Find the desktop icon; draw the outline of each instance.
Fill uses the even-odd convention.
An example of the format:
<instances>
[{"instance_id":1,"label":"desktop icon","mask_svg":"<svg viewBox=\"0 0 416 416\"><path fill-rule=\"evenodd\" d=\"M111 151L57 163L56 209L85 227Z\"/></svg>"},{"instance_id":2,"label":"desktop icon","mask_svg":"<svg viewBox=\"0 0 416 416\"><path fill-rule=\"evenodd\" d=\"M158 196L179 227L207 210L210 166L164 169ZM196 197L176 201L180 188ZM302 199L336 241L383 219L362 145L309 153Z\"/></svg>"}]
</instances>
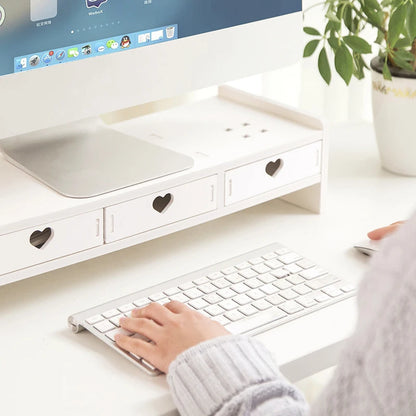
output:
<instances>
[{"instance_id":1,"label":"desktop icon","mask_svg":"<svg viewBox=\"0 0 416 416\"><path fill-rule=\"evenodd\" d=\"M115 43L115 41L113 40L108 40L106 44L107 48L110 48L108 49L112 48L113 43Z\"/></svg>"},{"instance_id":2,"label":"desktop icon","mask_svg":"<svg viewBox=\"0 0 416 416\"><path fill-rule=\"evenodd\" d=\"M123 37L120 44L122 48L129 48L131 44L131 40L130 40L129 36L123 36Z\"/></svg>"},{"instance_id":3,"label":"desktop icon","mask_svg":"<svg viewBox=\"0 0 416 416\"><path fill-rule=\"evenodd\" d=\"M101 53L105 51L105 46L103 44L99 44L100 45L96 45L95 49L97 53L98 52Z\"/></svg>"},{"instance_id":4,"label":"desktop icon","mask_svg":"<svg viewBox=\"0 0 416 416\"><path fill-rule=\"evenodd\" d=\"M21 68L21 69L25 69L27 66L27 58L23 58L20 60L20 64L19 64Z\"/></svg>"},{"instance_id":5,"label":"desktop icon","mask_svg":"<svg viewBox=\"0 0 416 416\"><path fill-rule=\"evenodd\" d=\"M43 55L42 59L43 63L47 65L48 64L52 61L52 56L50 54L46 54L44 55Z\"/></svg>"},{"instance_id":6,"label":"desktop icon","mask_svg":"<svg viewBox=\"0 0 416 416\"><path fill-rule=\"evenodd\" d=\"M66 55L64 50L60 50L56 52L56 58L58 61L62 61L65 57L65 55Z\"/></svg>"},{"instance_id":7,"label":"desktop icon","mask_svg":"<svg viewBox=\"0 0 416 416\"><path fill-rule=\"evenodd\" d=\"M40 62L40 57L38 55L35 55L31 56L29 60L30 66L35 67L33 66L37 66Z\"/></svg>"},{"instance_id":8,"label":"desktop icon","mask_svg":"<svg viewBox=\"0 0 416 416\"><path fill-rule=\"evenodd\" d=\"M151 40L154 41L158 41L163 39L164 35L164 34L163 30L159 30L157 31L151 32Z\"/></svg>"},{"instance_id":9,"label":"desktop icon","mask_svg":"<svg viewBox=\"0 0 416 416\"><path fill-rule=\"evenodd\" d=\"M173 26L171 26L166 28L166 35L168 39L172 39L175 35L175 27Z\"/></svg>"},{"instance_id":10,"label":"desktop icon","mask_svg":"<svg viewBox=\"0 0 416 416\"><path fill-rule=\"evenodd\" d=\"M104 3L108 1L109 0L86 0L86 7L89 8L95 7L98 8Z\"/></svg>"},{"instance_id":11,"label":"desktop icon","mask_svg":"<svg viewBox=\"0 0 416 416\"><path fill-rule=\"evenodd\" d=\"M144 33L146 34L141 34L138 36L138 40L139 44L145 43L149 43L151 39L151 37L150 33Z\"/></svg>"},{"instance_id":12,"label":"desktop icon","mask_svg":"<svg viewBox=\"0 0 416 416\"><path fill-rule=\"evenodd\" d=\"M79 55L79 51L77 47L73 48L68 49L68 57L71 58L77 58Z\"/></svg>"},{"instance_id":13,"label":"desktop icon","mask_svg":"<svg viewBox=\"0 0 416 416\"><path fill-rule=\"evenodd\" d=\"M0 5L0 26L4 23L5 17L5 12L4 8Z\"/></svg>"},{"instance_id":14,"label":"desktop icon","mask_svg":"<svg viewBox=\"0 0 416 416\"><path fill-rule=\"evenodd\" d=\"M82 54L85 55L90 55L92 51L92 49L90 45L86 45L82 47Z\"/></svg>"}]
</instances>

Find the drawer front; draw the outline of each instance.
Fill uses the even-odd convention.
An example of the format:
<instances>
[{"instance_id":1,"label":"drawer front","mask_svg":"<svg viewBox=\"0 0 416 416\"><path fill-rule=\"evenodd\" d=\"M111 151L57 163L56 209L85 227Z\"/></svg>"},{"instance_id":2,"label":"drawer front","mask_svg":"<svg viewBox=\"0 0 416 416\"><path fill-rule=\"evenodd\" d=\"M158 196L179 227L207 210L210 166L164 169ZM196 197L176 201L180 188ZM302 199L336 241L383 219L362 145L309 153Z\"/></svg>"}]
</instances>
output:
<instances>
[{"instance_id":1,"label":"drawer front","mask_svg":"<svg viewBox=\"0 0 416 416\"><path fill-rule=\"evenodd\" d=\"M321 173L321 154L322 150L321 141L280 154L227 171L225 175L225 205L229 205L275 189L280 187L317 174Z\"/></svg>"},{"instance_id":2,"label":"drawer front","mask_svg":"<svg viewBox=\"0 0 416 416\"><path fill-rule=\"evenodd\" d=\"M85 214L50 223L8 234L0 236L0 275L43 263L54 259L89 249L103 244L103 209Z\"/></svg>"},{"instance_id":3,"label":"drawer front","mask_svg":"<svg viewBox=\"0 0 416 416\"><path fill-rule=\"evenodd\" d=\"M133 200L106 208L105 211L105 242L108 243L153 229L198 215L213 210L217 209L217 175L206 178Z\"/></svg>"}]
</instances>

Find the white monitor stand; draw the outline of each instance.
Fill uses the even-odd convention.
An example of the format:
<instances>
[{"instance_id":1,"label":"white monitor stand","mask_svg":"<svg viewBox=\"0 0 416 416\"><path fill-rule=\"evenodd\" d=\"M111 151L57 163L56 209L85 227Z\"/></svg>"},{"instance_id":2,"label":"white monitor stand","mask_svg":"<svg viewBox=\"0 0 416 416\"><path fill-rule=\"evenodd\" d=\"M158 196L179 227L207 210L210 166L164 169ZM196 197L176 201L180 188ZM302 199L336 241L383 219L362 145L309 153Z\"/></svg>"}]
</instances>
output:
<instances>
[{"instance_id":1,"label":"white monitor stand","mask_svg":"<svg viewBox=\"0 0 416 416\"><path fill-rule=\"evenodd\" d=\"M191 157L105 127L98 119L91 119L83 122L73 123L58 127L18 136L0 141L0 147L7 160L39 180L64 196L76 198L86 198L96 196L191 168L194 163Z\"/></svg>"}]
</instances>

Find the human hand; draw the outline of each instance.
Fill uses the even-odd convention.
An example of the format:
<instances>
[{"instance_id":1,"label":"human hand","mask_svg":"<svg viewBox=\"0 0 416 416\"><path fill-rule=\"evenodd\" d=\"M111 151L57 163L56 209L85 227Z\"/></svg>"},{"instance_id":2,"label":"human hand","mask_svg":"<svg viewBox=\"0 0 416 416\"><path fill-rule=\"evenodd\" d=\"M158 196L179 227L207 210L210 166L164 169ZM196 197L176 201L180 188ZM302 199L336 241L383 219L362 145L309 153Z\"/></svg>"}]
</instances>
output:
<instances>
[{"instance_id":1,"label":"human hand","mask_svg":"<svg viewBox=\"0 0 416 416\"><path fill-rule=\"evenodd\" d=\"M405 222L403 221L399 221L392 224L391 225L376 229L372 231L367 234L370 239L373 240L380 240L382 239L396 230L397 230L397 228Z\"/></svg>"},{"instance_id":2,"label":"human hand","mask_svg":"<svg viewBox=\"0 0 416 416\"><path fill-rule=\"evenodd\" d=\"M130 318L119 319L121 327L131 332L140 334L150 339L153 343L144 340L123 335L118 335L114 338L119 347L143 358L151 363L160 370L167 373L169 366L180 353L204 341L229 334L227 330L220 324L191 309L187 306L177 301L173 301L164 305L153 303L143 308L133 310Z\"/></svg>"}]
</instances>

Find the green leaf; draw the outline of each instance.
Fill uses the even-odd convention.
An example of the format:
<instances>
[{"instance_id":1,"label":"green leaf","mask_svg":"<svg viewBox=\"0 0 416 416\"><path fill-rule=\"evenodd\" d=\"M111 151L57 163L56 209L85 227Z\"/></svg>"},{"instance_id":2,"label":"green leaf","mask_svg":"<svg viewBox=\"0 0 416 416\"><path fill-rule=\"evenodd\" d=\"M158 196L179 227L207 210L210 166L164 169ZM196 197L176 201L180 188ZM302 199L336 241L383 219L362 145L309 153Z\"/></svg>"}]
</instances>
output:
<instances>
[{"instance_id":1,"label":"green leaf","mask_svg":"<svg viewBox=\"0 0 416 416\"><path fill-rule=\"evenodd\" d=\"M394 47L402 32L404 28L406 13L406 9L404 5L400 5L392 14L389 22L387 38L391 48Z\"/></svg>"},{"instance_id":2,"label":"green leaf","mask_svg":"<svg viewBox=\"0 0 416 416\"><path fill-rule=\"evenodd\" d=\"M320 41L319 39L315 39L307 43L304 49L303 57L305 58L311 56L315 51Z\"/></svg>"},{"instance_id":3,"label":"green leaf","mask_svg":"<svg viewBox=\"0 0 416 416\"><path fill-rule=\"evenodd\" d=\"M352 9L350 5L346 5L344 13L343 18L345 25L350 32L353 33L355 32L353 23L352 14Z\"/></svg>"},{"instance_id":4,"label":"green leaf","mask_svg":"<svg viewBox=\"0 0 416 416\"><path fill-rule=\"evenodd\" d=\"M396 43L395 48L400 49L402 49L410 47L412 45L412 41L408 38L400 38Z\"/></svg>"},{"instance_id":5,"label":"green leaf","mask_svg":"<svg viewBox=\"0 0 416 416\"><path fill-rule=\"evenodd\" d=\"M392 79L391 73L389 68L388 65L387 61L386 59L383 68L383 75L384 79L389 80L391 81Z\"/></svg>"},{"instance_id":6,"label":"green leaf","mask_svg":"<svg viewBox=\"0 0 416 416\"><path fill-rule=\"evenodd\" d=\"M410 52L404 51L395 51L393 56L394 62L397 66L401 68L409 71L413 71L413 66L412 68L411 62L413 62L414 58L414 57Z\"/></svg>"},{"instance_id":7,"label":"green leaf","mask_svg":"<svg viewBox=\"0 0 416 416\"><path fill-rule=\"evenodd\" d=\"M338 49L335 54L335 67L337 71L344 81L348 85L351 79L353 71L353 60L351 54L348 49L345 45L341 45Z\"/></svg>"},{"instance_id":8,"label":"green leaf","mask_svg":"<svg viewBox=\"0 0 416 416\"><path fill-rule=\"evenodd\" d=\"M330 84L331 80L331 70L330 68L326 50L324 46L320 52L318 60L318 68L320 73L322 77L328 85Z\"/></svg>"},{"instance_id":9,"label":"green leaf","mask_svg":"<svg viewBox=\"0 0 416 416\"><path fill-rule=\"evenodd\" d=\"M381 8L379 2L376 0L364 0L365 5L370 8L373 9L377 10L377 11L381 10Z\"/></svg>"},{"instance_id":10,"label":"green leaf","mask_svg":"<svg viewBox=\"0 0 416 416\"><path fill-rule=\"evenodd\" d=\"M379 13L376 12L364 5L361 5L363 13L367 16L367 18L368 22L373 26L377 28L382 30L383 28L383 12Z\"/></svg>"},{"instance_id":11,"label":"green leaf","mask_svg":"<svg viewBox=\"0 0 416 416\"><path fill-rule=\"evenodd\" d=\"M363 79L365 75L364 73L364 69L365 63L360 54L354 53L353 56L353 60L354 66L353 75L359 80Z\"/></svg>"},{"instance_id":12,"label":"green leaf","mask_svg":"<svg viewBox=\"0 0 416 416\"><path fill-rule=\"evenodd\" d=\"M407 14L406 21L407 29L408 33L412 40L416 38L416 1L412 4L409 2L407 6Z\"/></svg>"},{"instance_id":13,"label":"green leaf","mask_svg":"<svg viewBox=\"0 0 416 416\"><path fill-rule=\"evenodd\" d=\"M375 43L379 44L380 45L382 44L385 39L384 34L381 30L378 30L377 39L376 37Z\"/></svg>"},{"instance_id":14,"label":"green leaf","mask_svg":"<svg viewBox=\"0 0 416 416\"><path fill-rule=\"evenodd\" d=\"M340 45L338 39L335 35L335 33L331 33L331 35L328 39L328 43L334 52L338 49L339 45Z\"/></svg>"},{"instance_id":15,"label":"green leaf","mask_svg":"<svg viewBox=\"0 0 416 416\"><path fill-rule=\"evenodd\" d=\"M320 32L316 29L311 27L304 27L303 30L306 34L314 36L321 36Z\"/></svg>"},{"instance_id":16,"label":"green leaf","mask_svg":"<svg viewBox=\"0 0 416 416\"><path fill-rule=\"evenodd\" d=\"M340 23L340 21L336 15L330 10L328 10L325 16L327 19L331 21L336 23Z\"/></svg>"},{"instance_id":17,"label":"green leaf","mask_svg":"<svg viewBox=\"0 0 416 416\"><path fill-rule=\"evenodd\" d=\"M345 42L354 52L359 52L357 53L364 54L371 53L372 51L371 45L366 41L363 39L359 37L354 35L349 35L351 36L344 36L343 38Z\"/></svg>"}]
</instances>

